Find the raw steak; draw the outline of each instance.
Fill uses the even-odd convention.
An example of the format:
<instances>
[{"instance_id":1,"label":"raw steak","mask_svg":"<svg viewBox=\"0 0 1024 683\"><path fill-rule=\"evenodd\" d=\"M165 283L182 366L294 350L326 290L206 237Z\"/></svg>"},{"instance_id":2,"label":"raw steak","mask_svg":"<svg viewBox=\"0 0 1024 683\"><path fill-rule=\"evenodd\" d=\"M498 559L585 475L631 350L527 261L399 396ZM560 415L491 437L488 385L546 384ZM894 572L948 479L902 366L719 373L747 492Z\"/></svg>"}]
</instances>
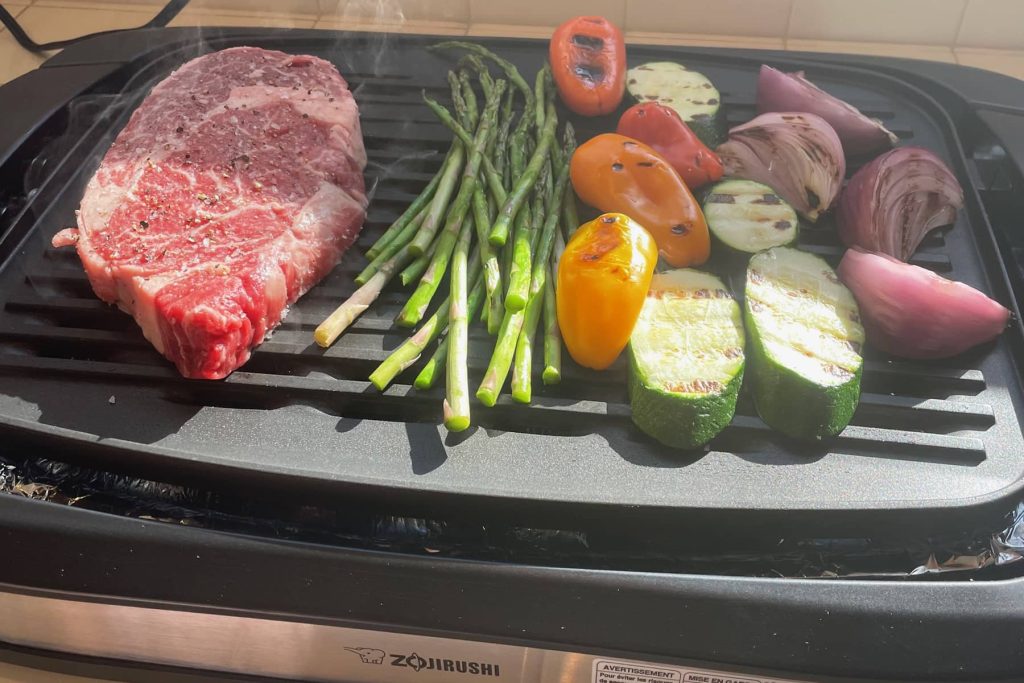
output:
<instances>
[{"instance_id":1,"label":"raw steak","mask_svg":"<svg viewBox=\"0 0 1024 683\"><path fill-rule=\"evenodd\" d=\"M290 305L330 271L359 233L365 216L366 197L362 172L366 162L356 103L335 67L321 59L242 46L213 53L188 62L153 89L118 136L87 187L77 217L78 228L62 231L53 240L56 246L75 244L96 295L133 315L148 340L189 378L221 379L248 360L251 350L278 324Z\"/></svg>"}]
</instances>

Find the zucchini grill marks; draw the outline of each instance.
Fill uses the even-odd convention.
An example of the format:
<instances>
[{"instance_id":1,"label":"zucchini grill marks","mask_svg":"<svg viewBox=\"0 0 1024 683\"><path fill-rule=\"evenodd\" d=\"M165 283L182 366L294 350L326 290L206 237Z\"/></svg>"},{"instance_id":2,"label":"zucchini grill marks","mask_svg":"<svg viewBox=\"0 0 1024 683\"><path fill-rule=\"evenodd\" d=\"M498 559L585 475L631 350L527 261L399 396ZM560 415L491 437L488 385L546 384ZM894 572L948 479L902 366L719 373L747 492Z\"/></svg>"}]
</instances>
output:
<instances>
[{"instance_id":1,"label":"zucchini grill marks","mask_svg":"<svg viewBox=\"0 0 1024 683\"><path fill-rule=\"evenodd\" d=\"M750 340L752 390L758 413L769 426L796 438L814 439L837 434L848 424L858 404L863 360L860 354L865 339L856 302L826 262L816 256L785 247L778 247L753 256L748 267L745 294L744 317Z\"/></svg>"}]
</instances>

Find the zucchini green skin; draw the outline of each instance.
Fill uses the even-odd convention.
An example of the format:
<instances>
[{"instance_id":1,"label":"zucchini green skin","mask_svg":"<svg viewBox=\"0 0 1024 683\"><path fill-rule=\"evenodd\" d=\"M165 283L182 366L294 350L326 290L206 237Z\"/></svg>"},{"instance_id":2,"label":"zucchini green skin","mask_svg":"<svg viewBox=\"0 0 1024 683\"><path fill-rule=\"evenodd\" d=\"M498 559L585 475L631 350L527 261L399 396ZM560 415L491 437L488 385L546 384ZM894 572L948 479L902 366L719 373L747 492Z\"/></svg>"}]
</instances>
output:
<instances>
[{"instance_id":1,"label":"zucchini green skin","mask_svg":"<svg viewBox=\"0 0 1024 683\"><path fill-rule=\"evenodd\" d=\"M837 435L844 430L852 418L859 402L862 365L850 380L838 386L822 387L779 364L767 354L748 305L744 304L744 321L748 336L748 356L750 368L750 388L758 414L768 426L790 437L805 440L814 440Z\"/></svg>"},{"instance_id":2,"label":"zucchini green skin","mask_svg":"<svg viewBox=\"0 0 1024 683\"><path fill-rule=\"evenodd\" d=\"M713 149L726 140L728 128L720 94L708 78L699 72L693 71L680 64L673 62L649 62L629 70L627 74L627 88L631 96L640 102L656 101L676 111L687 125L707 147ZM701 93L706 87L708 99L714 101L712 113L694 114L689 100L680 100L678 92L672 92L672 84L663 84L652 92L650 84L646 82L653 71L666 76L678 85L680 80L696 80L702 83ZM691 88L692 84L685 84L682 88ZM700 100L701 107L710 106Z\"/></svg>"},{"instance_id":3,"label":"zucchini green skin","mask_svg":"<svg viewBox=\"0 0 1024 683\"><path fill-rule=\"evenodd\" d=\"M640 371L631 347L629 391L633 422L643 431L665 445L680 449L692 449L700 447L710 441L729 425L735 414L738 395L743 379L744 372L743 367L720 393L710 394L700 398L689 398L662 390L647 383L644 373Z\"/></svg>"},{"instance_id":4,"label":"zucchini green skin","mask_svg":"<svg viewBox=\"0 0 1024 683\"><path fill-rule=\"evenodd\" d=\"M714 116L706 118L697 118L684 121L703 143L709 148L713 150L728 139L728 127L723 108L719 107Z\"/></svg>"},{"instance_id":5,"label":"zucchini green skin","mask_svg":"<svg viewBox=\"0 0 1024 683\"><path fill-rule=\"evenodd\" d=\"M739 306L720 279L708 273L691 269L678 269L656 275L629 347L629 390L633 421L641 430L667 446L683 449L693 449L704 445L728 426L734 416L744 368L742 316Z\"/></svg>"},{"instance_id":6,"label":"zucchini green skin","mask_svg":"<svg viewBox=\"0 0 1024 683\"><path fill-rule=\"evenodd\" d=\"M701 195L701 204L711 236L717 248L739 257L744 264L752 254L775 247L793 245L799 237L799 219L795 210L790 206L770 187L761 183L739 179L729 179L715 184Z\"/></svg>"},{"instance_id":7,"label":"zucchini green skin","mask_svg":"<svg viewBox=\"0 0 1024 683\"><path fill-rule=\"evenodd\" d=\"M777 247L752 256L748 270L744 301L744 320L749 342L749 371L752 394L757 412L765 423L779 432L798 439L817 440L839 434L853 417L859 402L863 362L859 352L864 339L855 300L823 259L788 247ZM815 296L809 293L811 282L805 277L799 293L778 279L778 269L794 265L803 276L810 276L808 268L813 265L815 280L821 283ZM774 325L789 326L784 343L774 342L777 352L770 351L764 339L764 330L777 330ZM827 356L839 345L851 345L840 362ZM779 361L776 352L791 354L792 362L803 364L803 371ZM774 307L756 299L768 293L776 298ZM842 328L843 334L825 328L836 325ZM843 301L827 302L830 290L832 295ZM806 374L813 367L818 379ZM818 315L817 327L811 320ZM751 280L756 269L758 280Z\"/></svg>"}]
</instances>

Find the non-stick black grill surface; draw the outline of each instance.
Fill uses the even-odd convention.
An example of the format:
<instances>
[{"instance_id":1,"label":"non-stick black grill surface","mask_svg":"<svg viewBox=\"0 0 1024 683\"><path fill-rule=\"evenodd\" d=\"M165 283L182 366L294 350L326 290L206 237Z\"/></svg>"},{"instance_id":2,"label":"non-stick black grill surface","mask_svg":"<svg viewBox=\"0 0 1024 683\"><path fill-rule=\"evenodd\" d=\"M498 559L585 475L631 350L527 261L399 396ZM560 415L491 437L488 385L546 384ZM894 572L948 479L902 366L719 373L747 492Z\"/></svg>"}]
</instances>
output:
<instances>
[{"instance_id":1,"label":"non-stick black grill surface","mask_svg":"<svg viewBox=\"0 0 1024 683\"><path fill-rule=\"evenodd\" d=\"M140 64L122 114L74 134L82 138L33 197L0 246L0 423L12 437L62 450L62 457L100 461L136 473L286 488L306 487L407 503L478 507L485 502L514 515L580 519L605 513L621 521L652 515L680 520L751 519L745 512L759 510L761 521L834 528L930 526L1000 515L1023 484L1024 444L1018 419L1021 386L1010 348L1019 334L1016 325L997 342L950 361L922 363L894 360L866 350L862 401L853 422L838 438L815 446L792 442L765 427L744 397L733 424L703 452L678 452L660 446L631 426L624 363L602 374L579 369L567 357L563 383L548 388L535 381L534 404L521 407L506 396L491 410L473 402L475 428L465 435L448 434L440 424L442 390L420 392L409 387L415 368L380 395L365 377L406 335L391 325L405 294L395 285L326 352L312 343L312 330L352 289L366 249L415 196L439 165L450 137L420 101L421 89L445 97L445 74L453 62L425 51L423 39L325 34L321 40L270 38L255 43L291 52L316 54L335 61L357 96L369 158L368 185L376 186L364 233L333 273L295 305L282 325L241 370L221 382L186 381L147 343L131 318L95 298L74 251L49 247L53 233L72 224L83 188L111 139L149 87L196 53L196 45ZM955 138L941 110L915 90L889 78L833 66L779 63L788 70L805 67L810 79L885 122L905 142L925 146L949 161L967 190L968 206L952 229L928 237L913 261L1008 301L1009 294ZM758 61L732 52L632 48L630 64L651 59L674 59L708 75L721 91L731 125L753 118ZM542 42L502 40L491 45L532 76L547 52ZM801 246L836 263L842 252L830 221L802 232ZM472 327L471 381L478 381L489 356L490 344L480 325ZM587 121L573 118L582 138L614 127L615 117Z\"/></svg>"}]
</instances>

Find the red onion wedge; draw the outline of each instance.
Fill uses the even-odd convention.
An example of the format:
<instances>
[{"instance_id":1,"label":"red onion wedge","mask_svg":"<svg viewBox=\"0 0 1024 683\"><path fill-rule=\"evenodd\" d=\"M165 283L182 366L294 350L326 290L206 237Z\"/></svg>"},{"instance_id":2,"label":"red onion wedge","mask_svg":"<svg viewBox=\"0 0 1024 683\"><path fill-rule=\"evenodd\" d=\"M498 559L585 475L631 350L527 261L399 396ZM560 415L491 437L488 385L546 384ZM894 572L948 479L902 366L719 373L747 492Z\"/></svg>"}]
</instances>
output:
<instances>
[{"instance_id":1,"label":"red onion wedge","mask_svg":"<svg viewBox=\"0 0 1024 683\"><path fill-rule=\"evenodd\" d=\"M729 132L729 139L716 149L723 163L726 175L759 182L770 186L803 216L813 222L832 205L840 191L845 172L845 160L839 138L826 121L813 114L794 112L762 114L749 122L733 128Z\"/></svg>"},{"instance_id":2,"label":"red onion wedge","mask_svg":"<svg viewBox=\"0 0 1024 683\"><path fill-rule=\"evenodd\" d=\"M1009 310L977 290L965 284L948 280L925 269L902 262L887 255L866 251L855 246L846 252L837 270L839 277L855 296L869 343L878 349L898 357L918 359L947 358L997 337L1007 326L1010 314Z\"/></svg>"},{"instance_id":3,"label":"red onion wedge","mask_svg":"<svg viewBox=\"0 0 1024 683\"><path fill-rule=\"evenodd\" d=\"M847 246L858 246L868 250L882 252L904 261L909 259L930 230L955 222L957 210L963 206L963 191L950 169L934 153L919 147L901 147L880 156L856 172L848 184L840 203L837 216L840 237Z\"/></svg>"},{"instance_id":4,"label":"red onion wedge","mask_svg":"<svg viewBox=\"0 0 1024 683\"><path fill-rule=\"evenodd\" d=\"M802 71L786 73L763 64L760 70L757 93L758 112L799 111L818 115L831 125L839 137L846 154L851 156L875 152L893 147L900 139L876 120L869 118L854 107L822 90L805 78Z\"/></svg>"}]
</instances>

